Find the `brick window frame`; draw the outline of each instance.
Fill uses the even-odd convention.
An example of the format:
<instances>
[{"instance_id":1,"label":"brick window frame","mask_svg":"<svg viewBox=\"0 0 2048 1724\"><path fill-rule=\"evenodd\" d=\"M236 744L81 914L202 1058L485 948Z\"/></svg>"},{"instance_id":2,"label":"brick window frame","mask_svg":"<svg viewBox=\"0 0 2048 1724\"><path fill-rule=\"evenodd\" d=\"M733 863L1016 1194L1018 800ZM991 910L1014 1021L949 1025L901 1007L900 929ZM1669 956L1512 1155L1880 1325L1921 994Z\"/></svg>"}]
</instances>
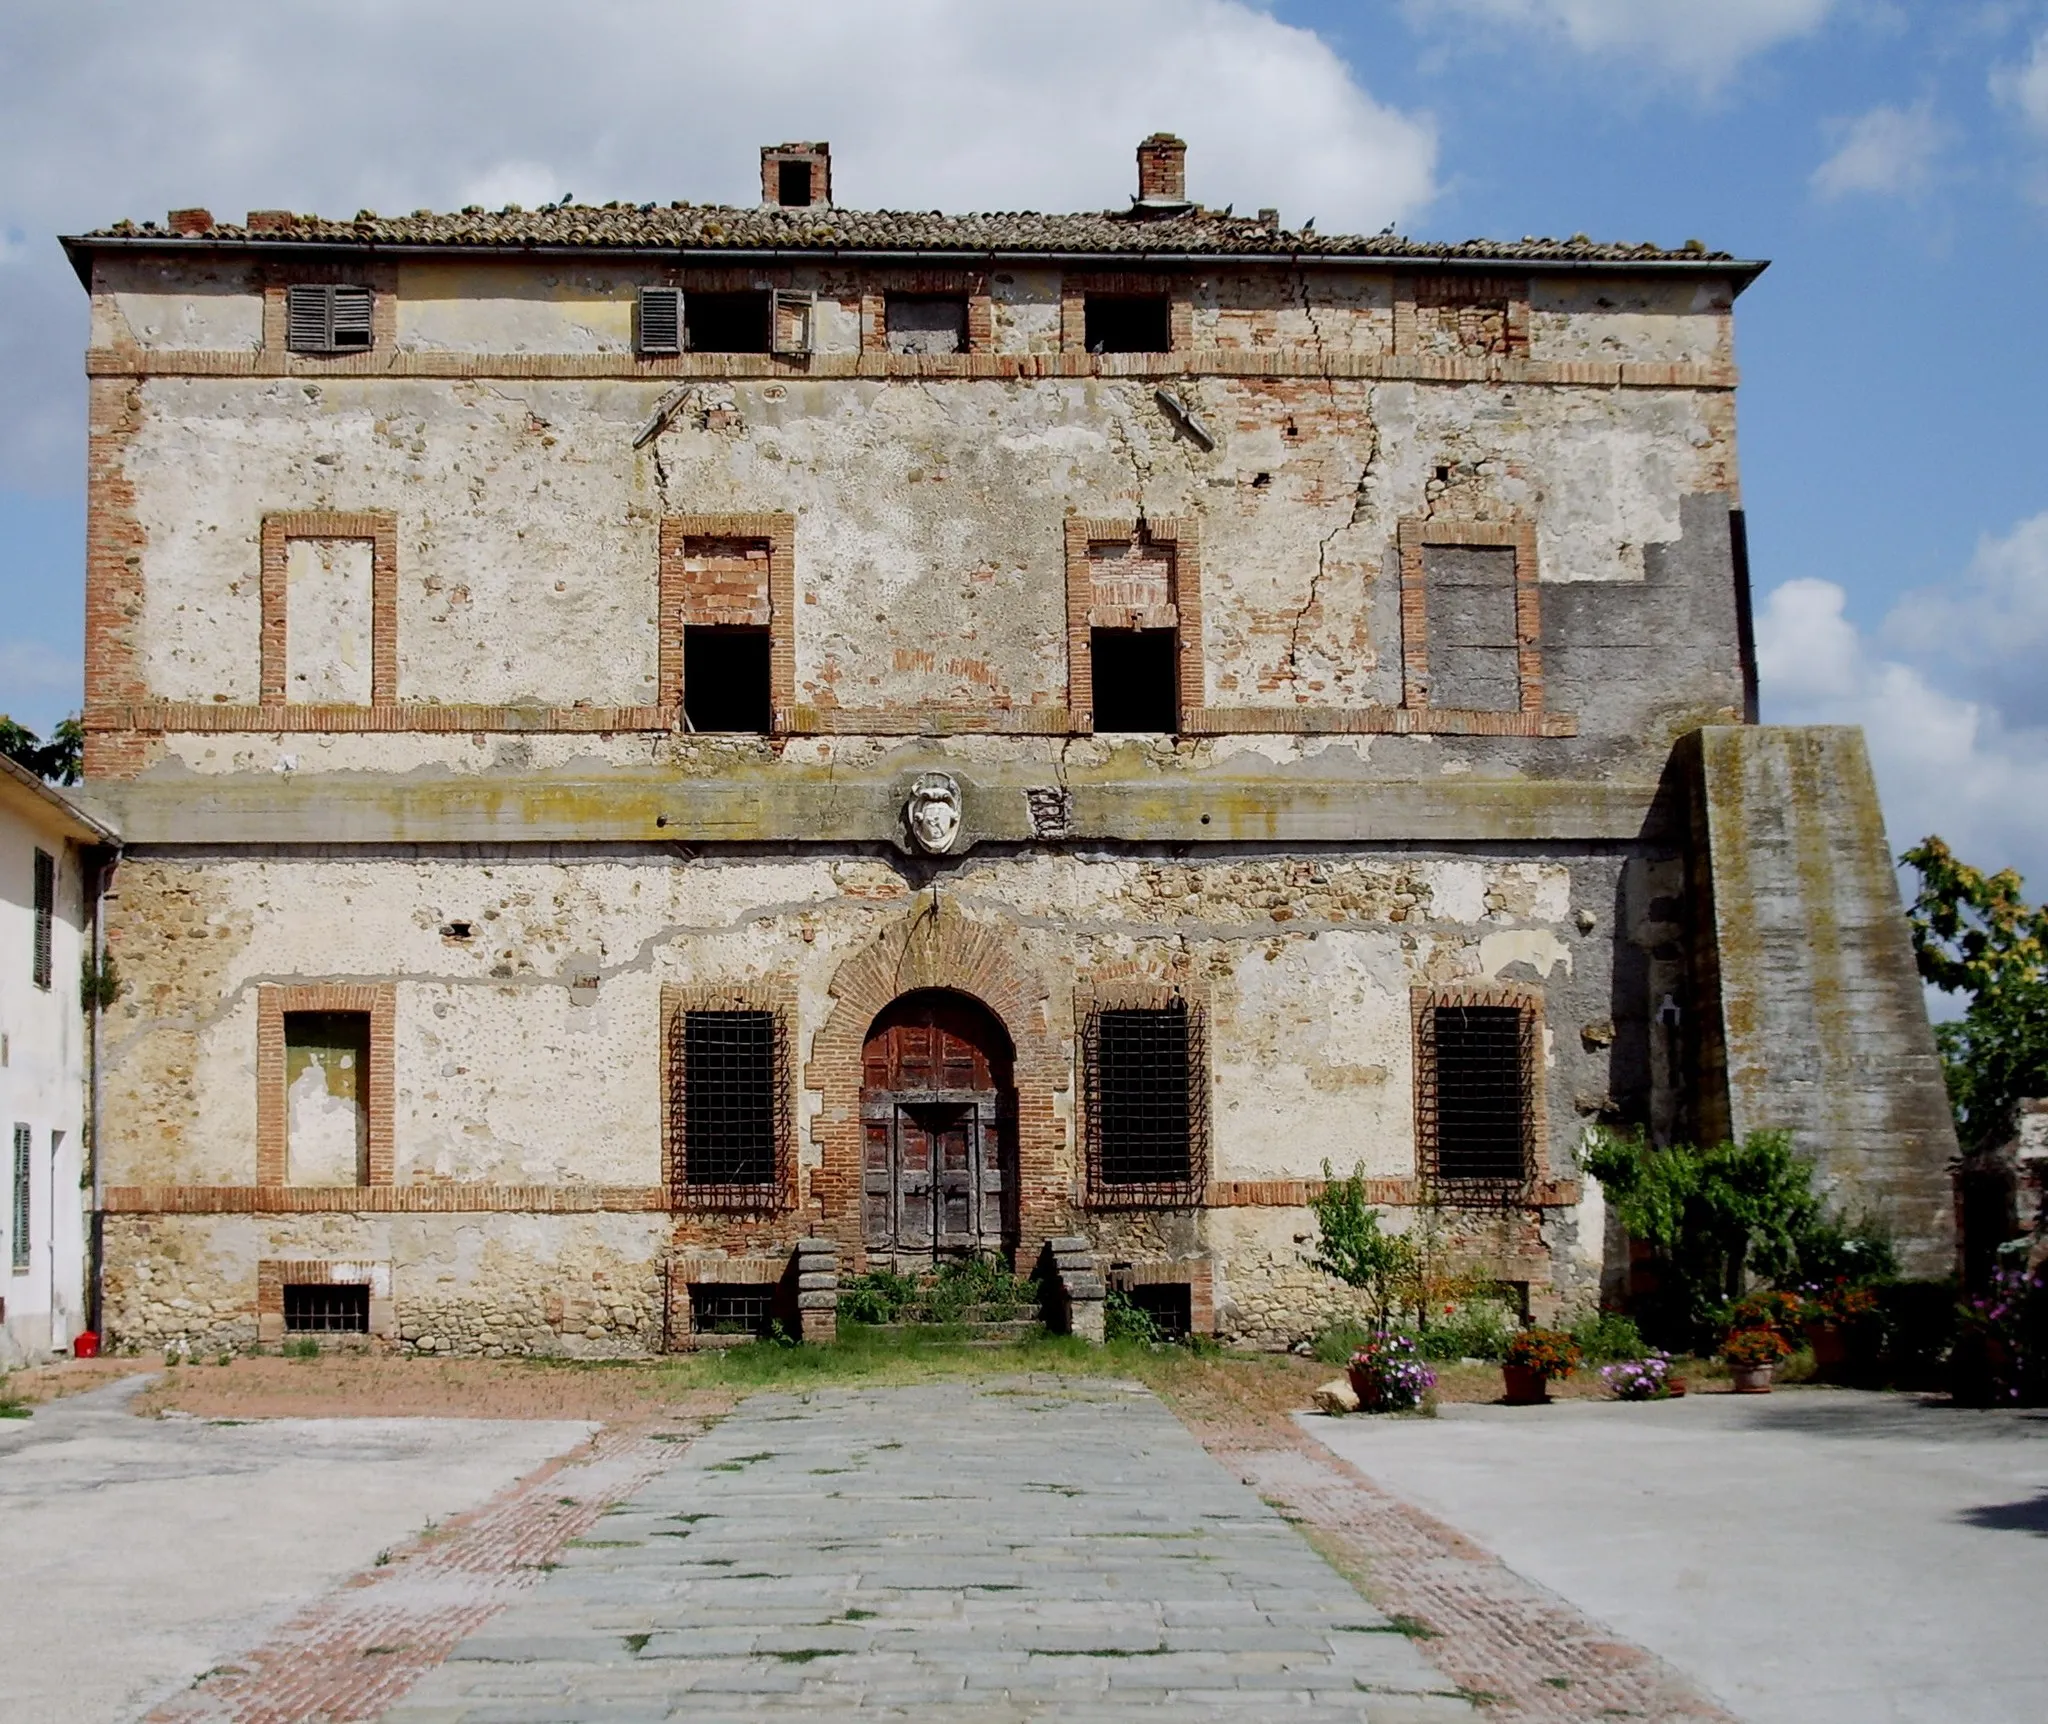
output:
<instances>
[{"instance_id":1,"label":"brick window frame","mask_svg":"<svg viewBox=\"0 0 2048 1724\"><path fill-rule=\"evenodd\" d=\"M1200 1208L1206 1203L1211 1161L1211 1070L1208 1052L1209 991L1206 984L1191 976L1167 979L1104 974L1077 985L1074 996L1076 1086L1074 1090L1076 1127L1081 1149L1081 1201L1090 1209ZM1096 1103L1099 1073L1095 1025L1104 1011L1169 1009L1184 1006L1188 1024L1189 1167L1186 1180L1111 1184L1103 1179L1099 1110Z\"/></svg>"},{"instance_id":2,"label":"brick window frame","mask_svg":"<svg viewBox=\"0 0 2048 1724\"><path fill-rule=\"evenodd\" d=\"M1193 348L1192 283L1187 277L1146 272L1093 272L1066 275L1061 282L1061 352L1087 356L1085 313L1085 300L1089 294L1160 297L1168 299L1169 352L1182 355ZM1148 355L1088 355L1098 361L1145 359Z\"/></svg>"},{"instance_id":3,"label":"brick window frame","mask_svg":"<svg viewBox=\"0 0 2048 1724\"><path fill-rule=\"evenodd\" d=\"M663 516L659 528L657 705L675 727L683 724L684 680L683 630L688 622L692 594L684 565L690 539L764 540L768 547L768 610L771 733L787 733L795 692L795 643L794 514L784 513L752 514L700 514Z\"/></svg>"},{"instance_id":4,"label":"brick window frame","mask_svg":"<svg viewBox=\"0 0 2048 1724\"><path fill-rule=\"evenodd\" d=\"M256 1183L280 1188L288 1183L288 1112L285 1021L287 1013L365 1013L369 1016L368 1153L368 1186L385 1188L394 1184L395 1049L395 983L374 984L263 984L257 989L257 1112Z\"/></svg>"},{"instance_id":5,"label":"brick window frame","mask_svg":"<svg viewBox=\"0 0 2048 1724\"><path fill-rule=\"evenodd\" d=\"M860 352L864 355L888 355L886 301L890 294L965 298L967 310L965 354L985 354L995 351L994 310L987 271L932 270L928 271L884 271L863 277L859 299L860 327Z\"/></svg>"},{"instance_id":6,"label":"brick window frame","mask_svg":"<svg viewBox=\"0 0 2048 1724\"><path fill-rule=\"evenodd\" d=\"M265 514L261 523L260 622L260 700L267 705L336 703L290 703L288 695L288 631L287 564L290 543L295 540L367 541L372 548L371 689L370 707L383 708L397 704L397 522L390 511L293 511Z\"/></svg>"},{"instance_id":7,"label":"brick window frame","mask_svg":"<svg viewBox=\"0 0 2048 1724\"><path fill-rule=\"evenodd\" d=\"M662 1185L672 1212L716 1211L761 1214L784 1212L798 1205L796 1127L800 1108L797 1068L798 992L794 977L776 977L753 982L706 985L663 983L660 996L661 1056L659 1063ZM768 1012L774 1019L776 1064L774 1179L760 1184L699 1186L693 1189L687 1180L684 1078L679 1043L687 1013L711 1011Z\"/></svg>"},{"instance_id":8,"label":"brick window frame","mask_svg":"<svg viewBox=\"0 0 2048 1724\"><path fill-rule=\"evenodd\" d=\"M369 1286L368 1336L391 1341L397 1333L389 1263L360 1260L311 1260L259 1259L257 1266L256 1309L258 1344L277 1344L285 1339L284 1289L287 1285L338 1286Z\"/></svg>"},{"instance_id":9,"label":"brick window frame","mask_svg":"<svg viewBox=\"0 0 2048 1724\"><path fill-rule=\"evenodd\" d=\"M1540 990L1504 984L1472 983L1413 986L1411 996L1414 1073L1414 1107L1417 1177L1421 1187L1460 1207L1494 1207L1526 1204L1537 1184L1548 1179L1548 1129L1543 1044L1543 997ZM1522 1071L1522 1178L1518 1181L1443 1177L1439 1170L1438 1071L1433 1014L1437 1007L1511 1008L1518 1013Z\"/></svg>"},{"instance_id":10,"label":"brick window frame","mask_svg":"<svg viewBox=\"0 0 2048 1724\"><path fill-rule=\"evenodd\" d=\"M1427 547L1512 550L1514 557L1514 602L1520 715L1535 720L1544 712L1540 579L1535 522L1522 516L1506 522L1405 518L1398 523L1403 688L1402 706L1416 710L1432 709L1429 693L1429 634L1426 561Z\"/></svg>"},{"instance_id":11,"label":"brick window frame","mask_svg":"<svg viewBox=\"0 0 2048 1724\"><path fill-rule=\"evenodd\" d=\"M1085 734L1094 730L1094 701L1091 630L1096 627L1173 627L1176 631L1176 732L1187 733L1190 716L1202 710L1207 696L1203 650L1199 528L1195 517L1144 520L1137 517L1097 518L1068 515L1064 522L1068 665L1067 710L1072 731ZM1095 543L1141 540L1171 554L1172 616L1134 620L1135 613L1102 611L1093 606L1091 547Z\"/></svg>"},{"instance_id":12,"label":"brick window frame","mask_svg":"<svg viewBox=\"0 0 2048 1724\"><path fill-rule=\"evenodd\" d=\"M297 261L263 270L262 347L265 354L278 356L292 372L318 372L391 352L397 342L397 269L394 263L342 262L327 264ZM296 285L348 285L369 287L372 297L372 337L370 346L330 353L292 351L288 342L288 287Z\"/></svg>"}]
</instances>

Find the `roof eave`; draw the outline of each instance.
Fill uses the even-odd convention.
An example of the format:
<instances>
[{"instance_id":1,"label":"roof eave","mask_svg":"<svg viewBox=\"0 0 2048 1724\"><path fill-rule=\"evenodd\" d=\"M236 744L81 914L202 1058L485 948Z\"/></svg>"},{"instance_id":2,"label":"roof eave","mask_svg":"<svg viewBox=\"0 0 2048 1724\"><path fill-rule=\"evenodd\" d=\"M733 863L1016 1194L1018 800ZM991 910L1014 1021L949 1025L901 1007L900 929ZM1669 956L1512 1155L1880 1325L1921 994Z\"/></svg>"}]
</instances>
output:
<instances>
[{"instance_id":1,"label":"roof eave","mask_svg":"<svg viewBox=\"0 0 2048 1724\"><path fill-rule=\"evenodd\" d=\"M82 805L73 795L45 783L41 778L4 756L0 756L0 801L34 806L44 819L74 841L82 843L118 843L118 829Z\"/></svg>"},{"instance_id":2,"label":"roof eave","mask_svg":"<svg viewBox=\"0 0 2048 1724\"><path fill-rule=\"evenodd\" d=\"M916 266L981 259L1018 265L1095 264L1107 260L1139 260L1148 265L1190 267L1376 268L1399 271L1513 271L1544 274L1629 273L1694 275L1731 279L1738 295L1769 267L1768 260L1676 256L1631 259L1389 254L1289 250L1235 252L1136 248L1125 250L1033 250L996 247L886 248L851 246L739 247L523 242L394 241L195 235L141 234L114 236L67 236L60 240L82 284L89 288L92 256L99 250L227 251L305 256L319 253L437 256L630 258L652 257L714 266L753 263L837 262Z\"/></svg>"}]
</instances>

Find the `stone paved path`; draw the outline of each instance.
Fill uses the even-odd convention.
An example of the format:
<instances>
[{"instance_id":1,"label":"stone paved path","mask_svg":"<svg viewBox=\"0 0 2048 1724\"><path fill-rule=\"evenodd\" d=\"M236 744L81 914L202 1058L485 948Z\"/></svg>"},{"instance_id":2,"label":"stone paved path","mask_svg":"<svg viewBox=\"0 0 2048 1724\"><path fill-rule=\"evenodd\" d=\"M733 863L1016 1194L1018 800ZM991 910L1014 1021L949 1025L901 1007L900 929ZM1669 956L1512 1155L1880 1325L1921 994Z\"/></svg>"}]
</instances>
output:
<instances>
[{"instance_id":1,"label":"stone paved path","mask_svg":"<svg viewBox=\"0 0 2048 1724\"><path fill-rule=\"evenodd\" d=\"M1322 1561L1294 1528L1210 1457L1161 1404L1136 1385L1038 1381L755 1396L559 1553L554 1572L491 1619L384 1716L386 1724L596 1724L808 1717L1011 1720L1336 1718L1402 1724L1477 1716L1410 1639Z\"/></svg>"}]
</instances>

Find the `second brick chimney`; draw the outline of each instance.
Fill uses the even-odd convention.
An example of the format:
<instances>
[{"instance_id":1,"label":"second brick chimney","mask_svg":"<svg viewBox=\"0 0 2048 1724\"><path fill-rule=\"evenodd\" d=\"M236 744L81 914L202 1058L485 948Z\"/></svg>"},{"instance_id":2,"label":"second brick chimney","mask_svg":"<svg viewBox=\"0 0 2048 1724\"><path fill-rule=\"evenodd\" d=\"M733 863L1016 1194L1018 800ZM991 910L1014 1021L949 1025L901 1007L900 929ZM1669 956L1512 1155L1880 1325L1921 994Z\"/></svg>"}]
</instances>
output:
<instances>
[{"instance_id":1,"label":"second brick chimney","mask_svg":"<svg viewBox=\"0 0 2048 1724\"><path fill-rule=\"evenodd\" d=\"M1146 205L1184 205L1187 201L1185 187L1185 166L1186 146L1183 140L1169 133L1157 132L1146 138L1136 148L1139 180L1138 201Z\"/></svg>"}]
</instances>

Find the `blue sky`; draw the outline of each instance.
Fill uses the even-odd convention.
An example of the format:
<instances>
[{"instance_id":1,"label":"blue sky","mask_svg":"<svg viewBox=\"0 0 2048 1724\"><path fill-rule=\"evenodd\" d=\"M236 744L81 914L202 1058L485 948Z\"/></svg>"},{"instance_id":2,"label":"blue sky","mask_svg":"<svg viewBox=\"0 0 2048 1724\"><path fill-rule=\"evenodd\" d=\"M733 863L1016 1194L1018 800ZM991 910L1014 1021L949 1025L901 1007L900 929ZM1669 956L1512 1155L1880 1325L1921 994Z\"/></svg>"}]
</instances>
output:
<instances>
[{"instance_id":1,"label":"blue sky","mask_svg":"<svg viewBox=\"0 0 2048 1724\"><path fill-rule=\"evenodd\" d=\"M1343 227L1451 238L1545 234L1706 243L1773 262L1738 308L1743 469L1761 617L1767 718L1866 725L1896 844L1942 829L1976 860L2020 866L2048 889L2048 481L2039 440L2048 226L2048 0L1272 0L1046 0L1019 12L930 0L789 0L774 10L695 0L496 1L308 0L266 10L215 0L170 9L115 0L89 8L26 0L0 18L0 708L41 729L77 704L82 520L82 298L55 249L55 232L190 202L228 213L269 204L336 212L514 201L746 197L755 141L828 134L846 202L903 207L1101 207L1126 195L1131 141L1158 125L1188 137L1194 194ZM349 113L346 132L306 120ZM679 100L677 64L698 80Z\"/></svg>"}]
</instances>

